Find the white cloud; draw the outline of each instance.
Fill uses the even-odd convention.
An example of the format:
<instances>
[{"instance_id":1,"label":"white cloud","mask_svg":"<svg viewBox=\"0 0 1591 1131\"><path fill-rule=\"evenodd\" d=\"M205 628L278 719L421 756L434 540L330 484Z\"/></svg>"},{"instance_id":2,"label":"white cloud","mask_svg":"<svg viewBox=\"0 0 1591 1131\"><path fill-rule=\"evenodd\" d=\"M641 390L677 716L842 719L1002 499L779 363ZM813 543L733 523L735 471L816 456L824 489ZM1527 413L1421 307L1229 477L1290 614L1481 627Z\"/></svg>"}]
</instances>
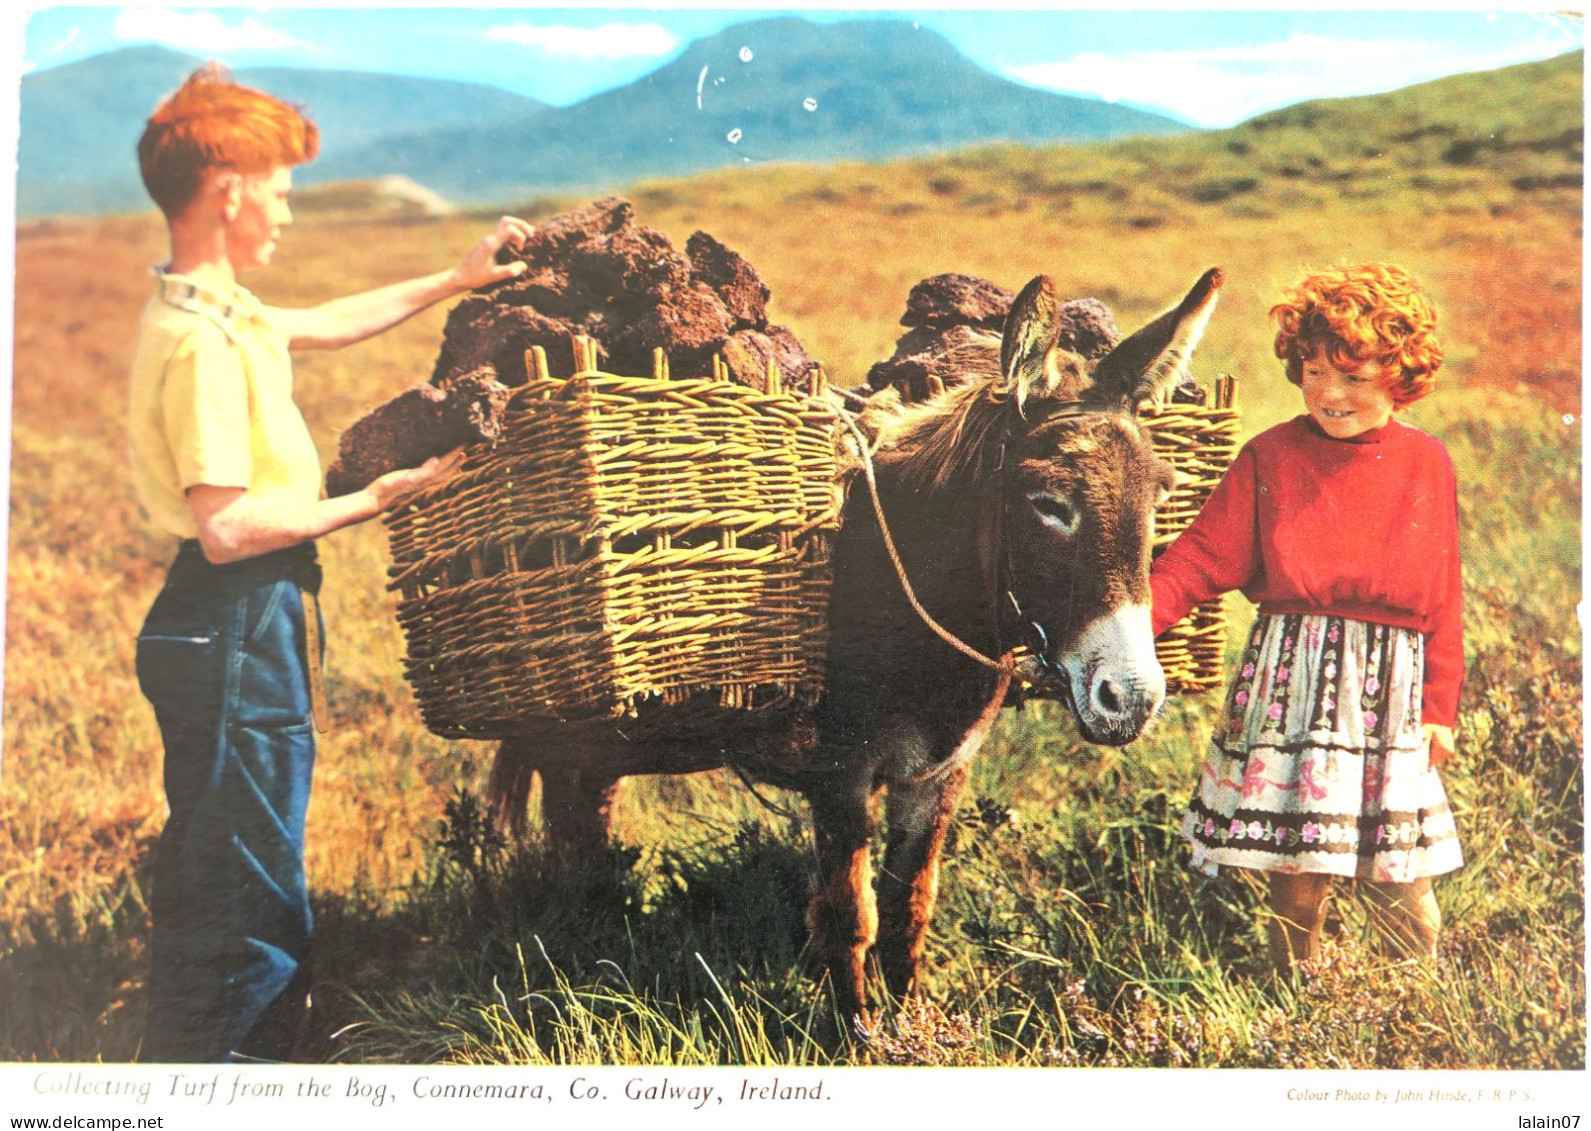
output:
<instances>
[{"instance_id":1,"label":"white cloud","mask_svg":"<svg viewBox=\"0 0 1591 1131\"><path fill-rule=\"evenodd\" d=\"M1461 52L1451 46L1407 40L1351 40L1296 33L1284 41L1188 51L1146 51L1109 55L1088 52L1066 60L1009 68L1008 74L1032 85L1165 110L1197 126L1224 127L1276 107L1308 99L1346 97L1383 92L1451 74L1485 70L1552 55L1562 47L1541 43L1509 46L1482 52Z\"/></svg>"},{"instance_id":2,"label":"white cloud","mask_svg":"<svg viewBox=\"0 0 1591 1131\"><path fill-rule=\"evenodd\" d=\"M549 55L569 56L584 60L663 56L674 50L677 44L675 37L658 23L631 24L611 23L591 28L556 25L541 26L521 23L493 27L485 34L489 40L521 46L534 47Z\"/></svg>"},{"instance_id":3,"label":"white cloud","mask_svg":"<svg viewBox=\"0 0 1591 1131\"><path fill-rule=\"evenodd\" d=\"M119 12L113 26L112 36L121 41L147 42L153 41L175 49L201 52L302 49L312 46L265 26L253 16L246 16L239 22L229 24L214 12L182 11L157 8L128 8Z\"/></svg>"},{"instance_id":4,"label":"white cloud","mask_svg":"<svg viewBox=\"0 0 1591 1131\"><path fill-rule=\"evenodd\" d=\"M80 28L73 27L56 43L45 49L41 54L45 60L50 60L70 49L80 36ZM32 64L24 63L24 72L34 69Z\"/></svg>"}]
</instances>

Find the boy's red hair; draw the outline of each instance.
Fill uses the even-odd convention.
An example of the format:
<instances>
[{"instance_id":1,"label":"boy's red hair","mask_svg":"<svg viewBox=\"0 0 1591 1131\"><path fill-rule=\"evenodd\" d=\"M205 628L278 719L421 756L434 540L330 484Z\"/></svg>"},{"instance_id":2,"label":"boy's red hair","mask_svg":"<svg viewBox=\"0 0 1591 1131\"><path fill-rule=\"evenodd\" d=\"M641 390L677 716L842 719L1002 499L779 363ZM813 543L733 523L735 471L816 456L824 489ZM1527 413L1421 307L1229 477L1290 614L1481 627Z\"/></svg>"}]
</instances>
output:
<instances>
[{"instance_id":1,"label":"boy's red hair","mask_svg":"<svg viewBox=\"0 0 1591 1131\"><path fill-rule=\"evenodd\" d=\"M193 73L177 91L161 103L150 118L138 146L140 169L147 191L168 218L176 217L195 199L207 170L221 168L245 174L261 174L277 167L298 165L314 158L319 150L319 130L298 108L262 92L233 82L227 70L218 63L211 63Z\"/></svg>"},{"instance_id":2,"label":"boy's red hair","mask_svg":"<svg viewBox=\"0 0 1591 1131\"><path fill-rule=\"evenodd\" d=\"M1333 269L1309 275L1284 294L1283 301L1271 308L1270 315L1278 325L1274 348L1276 356L1284 361L1288 380L1300 385L1303 360L1321 355L1339 369L1353 369L1370 362L1386 368L1384 386L1399 409L1430 393L1444 356L1435 334L1437 312L1414 278L1403 268L1390 264L1374 263Z\"/></svg>"}]
</instances>

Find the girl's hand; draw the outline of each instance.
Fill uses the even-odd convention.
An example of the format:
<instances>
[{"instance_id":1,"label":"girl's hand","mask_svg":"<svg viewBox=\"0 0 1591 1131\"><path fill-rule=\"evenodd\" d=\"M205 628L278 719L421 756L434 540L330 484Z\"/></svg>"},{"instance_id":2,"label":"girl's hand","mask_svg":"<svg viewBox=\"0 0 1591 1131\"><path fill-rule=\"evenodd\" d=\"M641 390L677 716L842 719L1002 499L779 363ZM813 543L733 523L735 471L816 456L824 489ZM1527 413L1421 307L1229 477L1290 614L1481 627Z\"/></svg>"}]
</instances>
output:
<instances>
[{"instance_id":1,"label":"girl's hand","mask_svg":"<svg viewBox=\"0 0 1591 1131\"><path fill-rule=\"evenodd\" d=\"M519 260L502 265L496 261L497 252L504 246L521 247L535 231L534 226L514 216L503 216L494 230L478 242L454 271L454 279L460 290L469 290L518 276L526 270L526 264Z\"/></svg>"},{"instance_id":2,"label":"girl's hand","mask_svg":"<svg viewBox=\"0 0 1591 1131\"><path fill-rule=\"evenodd\" d=\"M1423 724L1423 730L1429 745L1429 762L1432 767L1440 768L1453 758L1456 752L1454 735L1451 727L1435 724Z\"/></svg>"}]
</instances>

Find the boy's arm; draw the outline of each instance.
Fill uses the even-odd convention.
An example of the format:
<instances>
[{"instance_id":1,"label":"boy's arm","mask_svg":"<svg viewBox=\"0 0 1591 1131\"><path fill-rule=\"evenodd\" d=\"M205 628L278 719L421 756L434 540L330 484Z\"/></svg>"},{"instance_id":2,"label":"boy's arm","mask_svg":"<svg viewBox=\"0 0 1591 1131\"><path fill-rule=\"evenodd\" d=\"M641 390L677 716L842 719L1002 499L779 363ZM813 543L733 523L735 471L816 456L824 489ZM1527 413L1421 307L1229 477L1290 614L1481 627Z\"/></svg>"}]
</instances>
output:
<instances>
[{"instance_id":1,"label":"boy's arm","mask_svg":"<svg viewBox=\"0 0 1591 1131\"><path fill-rule=\"evenodd\" d=\"M497 251L504 246L521 247L534 231L533 226L513 216L504 216L493 231L479 241L457 267L300 309L271 308L268 313L275 325L287 336L290 349L334 349L361 341L386 330L439 301L487 284L515 277L525 270L524 262L496 263Z\"/></svg>"},{"instance_id":2,"label":"boy's arm","mask_svg":"<svg viewBox=\"0 0 1591 1131\"><path fill-rule=\"evenodd\" d=\"M301 504L264 501L241 488L197 485L185 492L189 508L198 528L198 539L205 557L215 565L238 561L310 541L326 533L370 519L410 498L413 494L456 473L463 461L463 449L430 459L421 467L390 472L353 494Z\"/></svg>"}]
</instances>

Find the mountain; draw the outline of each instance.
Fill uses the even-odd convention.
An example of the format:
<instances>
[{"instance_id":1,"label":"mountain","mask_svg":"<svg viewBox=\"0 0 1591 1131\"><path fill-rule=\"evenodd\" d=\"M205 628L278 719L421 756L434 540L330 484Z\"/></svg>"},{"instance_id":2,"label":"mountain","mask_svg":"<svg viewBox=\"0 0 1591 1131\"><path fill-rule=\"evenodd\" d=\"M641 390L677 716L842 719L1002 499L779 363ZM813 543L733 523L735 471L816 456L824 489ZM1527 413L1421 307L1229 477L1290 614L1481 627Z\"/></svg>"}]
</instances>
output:
<instances>
[{"instance_id":1,"label":"mountain","mask_svg":"<svg viewBox=\"0 0 1591 1131\"><path fill-rule=\"evenodd\" d=\"M205 60L158 47L126 48L25 76L20 83L20 125L17 205L19 217L56 213L94 213L145 208L149 203L138 176L135 149L150 111ZM550 109L545 104L489 86L356 72L273 68L242 68L233 72L236 79L305 106L321 130L323 153L368 146L393 133L421 128L450 129L471 126L484 120L507 122L531 118Z\"/></svg>"},{"instance_id":2,"label":"mountain","mask_svg":"<svg viewBox=\"0 0 1591 1131\"><path fill-rule=\"evenodd\" d=\"M996 140L1038 143L1078 142L1189 130L1173 119L1103 102L1054 94L997 77L970 62L940 35L898 19L861 20L821 26L793 17L753 21L697 41L648 77L566 108L555 108L484 86L338 71L237 69L236 78L306 106L323 131L322 154L295 177L301 185L402 174L461 202L494 202L545 189L612 189L646 177L682 175L732 164L795 161L867 160L938 152ZM148 112L202 60L158 48L125 49L27 76L22 80L18 215L135 209L147 206L131 155Z\"/></svg>"},{"instance_id":3,"label":"mountain","mask_svg":"<svg viewBox=\"0 0 1591 1131\"><path fill-rule=\"evenodd\" d=\"M381 172L403 173L457 199L498 200L542 189L606 189L646 177L682 175L733 164L803 161L867 160L939 152L997 140L1038 143L1085 142L1130 135L1178 132L1190 128L1168 118L1095 100L1059 95L999 78L971 63L939 34L900 20L876 19L817 25L794 17L757 20L693 42L678 57L643 79L538 118L509 124L484 124L474 131L416 132L329 157L315 175L333 178Z\"/></svg>"}]
</instances>

